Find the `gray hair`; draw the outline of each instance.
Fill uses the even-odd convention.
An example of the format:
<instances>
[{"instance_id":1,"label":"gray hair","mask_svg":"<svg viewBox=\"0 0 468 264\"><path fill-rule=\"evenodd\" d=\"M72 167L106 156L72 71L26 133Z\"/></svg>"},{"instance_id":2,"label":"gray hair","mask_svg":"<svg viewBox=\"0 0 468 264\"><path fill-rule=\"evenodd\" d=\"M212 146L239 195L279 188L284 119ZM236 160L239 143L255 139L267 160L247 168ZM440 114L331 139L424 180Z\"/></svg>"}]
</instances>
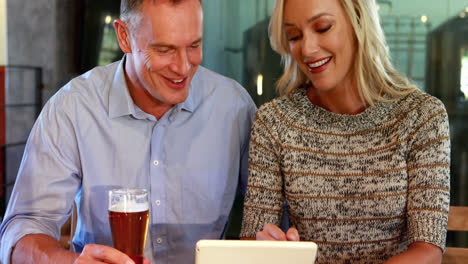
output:
<instances>
[{"instance_id":1,"label":"gray hair","mask_svg":"<svg viewBox=\"0 0 468 264\"><path fill-rule=\"evenodd\" d=\"M142 17L140 16L139 15L142 10L143 6L143 2L146 0L121 0L120 11L120 19L124 22L125 22L128 28L129 28L131 32L134 32L134 29L138 27L141 21ZM175 5L185 0L170 0L170 4L171 3ZM158 0L151 0L153 4ZM201 5L203 0L199 0Z\"/></svg>"}]
</instances>

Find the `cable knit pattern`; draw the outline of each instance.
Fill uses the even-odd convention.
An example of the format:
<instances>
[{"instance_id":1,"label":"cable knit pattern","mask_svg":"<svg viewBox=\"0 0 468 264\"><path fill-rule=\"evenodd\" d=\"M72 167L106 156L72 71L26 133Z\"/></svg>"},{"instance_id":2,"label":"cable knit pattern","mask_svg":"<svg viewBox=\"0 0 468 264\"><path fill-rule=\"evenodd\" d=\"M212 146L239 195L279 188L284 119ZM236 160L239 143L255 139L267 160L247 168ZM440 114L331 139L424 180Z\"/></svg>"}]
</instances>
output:
<instances>
[{"instance_id":1,"label":"cable knit pattern","mask_svg":"<svg viewBox=\"0 0 468 264\"><path fill-rule=\"evenodd\" d=\"M286 200L291 225L298 229L301 240L314 241L319 247L317 263L380 263L406 250L408 245L416 241L422 241L434 244L444 250L449 206L449 185L450 143L448 117L444 106L438 99L418 90L395 102L381 102L357 115L345 115L332 113L312 104L307 98L305 89L301 88L293 92L289 98L278 98L262 106L257 112L251 136L248 185L245 201L241 237L254 237L267 223L280 224L284 200Z\"/></svg>"}]
</instances>

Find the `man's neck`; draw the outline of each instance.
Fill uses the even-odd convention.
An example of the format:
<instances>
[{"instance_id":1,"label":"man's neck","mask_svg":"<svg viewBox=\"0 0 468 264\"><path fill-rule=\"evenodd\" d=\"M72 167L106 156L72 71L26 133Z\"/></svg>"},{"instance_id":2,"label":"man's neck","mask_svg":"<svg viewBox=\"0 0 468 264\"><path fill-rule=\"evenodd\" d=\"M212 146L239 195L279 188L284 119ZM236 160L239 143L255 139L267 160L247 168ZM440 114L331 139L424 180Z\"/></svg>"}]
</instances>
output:
<instances>
[{"instance_id":1,"label":"man's neck","mask_svg":"<svg viewBox=\"0 0 468 264\"><path fill-rule=\"evenodd\" d=\"M125 67L128 62L128 57L124 66L124 70L125 80L131 97L135 105L136 105L144 112L154 116L158 120L168 111L174 106L165 103L158 100L145 89L139 82L137 78L132 77L137 75L133 71L132 73L133 68L129 67Z\"/></svg>"},{"instance_id":2,"label":"man's neck","mask_svg":"<svg viewBox=\"0 0 468 264\"><path fill-rule=\"evenodd\" d=\"M142 86L134 87L136 86L130 87L130 83L127 83L129 90L130 95L134 103L143 111L154 116L158 120L167 112L173 107L173 105L165 104L157 100L146 90Z\"/></svg>"}]
</instances>

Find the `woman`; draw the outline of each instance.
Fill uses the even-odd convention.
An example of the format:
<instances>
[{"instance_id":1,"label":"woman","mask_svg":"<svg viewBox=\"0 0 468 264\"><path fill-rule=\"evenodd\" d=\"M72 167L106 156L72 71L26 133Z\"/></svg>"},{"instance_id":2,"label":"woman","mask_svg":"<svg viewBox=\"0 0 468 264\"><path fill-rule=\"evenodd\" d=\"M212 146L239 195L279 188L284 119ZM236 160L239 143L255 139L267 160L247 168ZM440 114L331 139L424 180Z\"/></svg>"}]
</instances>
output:
<instances>
[{"instance_id":1,"label":"woman","mask_svg":"<svg viewBox=\"0 0 468 264\"><path fill-rule=\"evenodd\" d=\"M278 0L270 22L270 38L273 48L282 55L286 71L278 83L281 97L262 106L257 112L251 138L249 183L247 188L241 237L276 240L308 240L316 242L319 247L317 263L440 263L445 244L449 204L449 165L450 145L448 119L444 106L439 100L422 92L398 73L391 64L379 20L375 0ZM285 234L278 228L285 199L292 228Z\"/></svg>"}]
</instances>

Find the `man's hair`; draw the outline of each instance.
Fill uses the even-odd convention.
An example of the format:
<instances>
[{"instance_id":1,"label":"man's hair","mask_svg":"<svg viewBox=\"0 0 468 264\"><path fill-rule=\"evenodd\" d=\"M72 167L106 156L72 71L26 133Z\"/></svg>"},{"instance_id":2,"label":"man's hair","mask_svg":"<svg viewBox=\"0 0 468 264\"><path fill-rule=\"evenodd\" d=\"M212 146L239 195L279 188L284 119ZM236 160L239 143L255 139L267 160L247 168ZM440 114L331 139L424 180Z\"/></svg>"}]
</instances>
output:
<instances>
[{"instance_id":1,"label":"man's hair","mask_svg":"<svg viewBox=\"0 0 468 264\"><path fill-rule=\"evenodd\" d=\"M135 28L137 28L140 22L142 17L138 15L142 10L143 6L143 2L146 0L121 0L120 11L120 19L125 22L130 31L133 32ZM175 5L185 0L170 0L170 3L174 4ZM151 0L153 4L159 0ZM201 5L203 0L199 0Z\"/></svg>"},{"instance_id":2,"label":"man's hair","mask_svg":"<svg viewBox=\"0 0 468 264\"><path fill-rule=\"evenodd\" d=\"M352 66L354 70L354 75L361 99L369 105L373 105L377 102L394 100L410 93L417 87L395 69L391 62L383 30L380 24L377 6L375 0L339 0L352 26L357 43L356 58ZM269 25L270 42L273 49L281 55L284 66L284 73L277 83L277 88L281 96L288 95L296 89L304 85L308 80L305 74L300 70L299 66L292 56L290 50L283 23L283 17L284 5L287 0L277 0ZM392 99L390 100L384 98L385 94L391 95Z\"/></svg>"}]
</instances>

